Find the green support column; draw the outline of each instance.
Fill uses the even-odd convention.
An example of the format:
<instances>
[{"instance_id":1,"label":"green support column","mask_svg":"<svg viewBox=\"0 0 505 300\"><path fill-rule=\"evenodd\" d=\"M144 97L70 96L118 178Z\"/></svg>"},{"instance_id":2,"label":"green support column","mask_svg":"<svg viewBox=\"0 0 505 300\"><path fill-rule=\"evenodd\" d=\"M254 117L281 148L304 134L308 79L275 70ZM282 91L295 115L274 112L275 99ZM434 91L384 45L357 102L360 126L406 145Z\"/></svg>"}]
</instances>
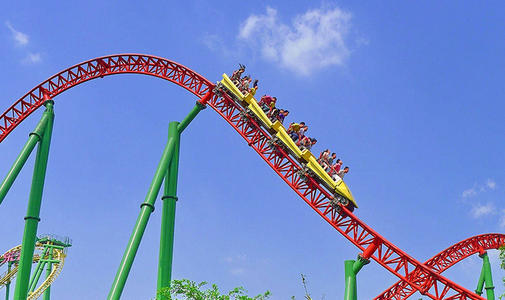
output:
<instances>
[{"instance_id":1,"label":"green support column","mask_svg":"<svg viewBox=\"0 0 505 300\"><path fill-rule=\"evenodd\" d=\"M39 280L45 267L46 263L45 261L40 261L30 281L28 288L28 293L30 293L34 291Z\"/></svg>"},{"instance_id":2,"label":"green support column","mask_svg":"<svg viewBox=\"0 0 505 300\"><path fill-rule=\"evenodd\" d=\"M49 255L49 262L47 262L46 279L49 277L52 271L52 265L53 263L51 262L53 258L53 247L50 246ZM50 296L51 286L49 286L44 292L43 300L50 300Z\"/></svg>"},{"instance_id":3,"label":"green support column","mask_svg":"<svg viewBox=\"0 0 505 300\"><path fill-rule=\"evenodd\" d=\"M479 255L483 260L483 264L476 292L478 295L482 295L483 289L484 285L485 287L487 300L495 300L494 288L492 277L491 267L489 259L487 252L485 252L481 255Z\"/></svg>"},{"instance_id":4,"label":"green support column","mask_svg":"<svg viewBox=\"0 0 505 300\"><path fill-rule=\"evenodd\" d=\"M44 257L47 255L48 249L49 248L45 247L43 252L36 267L29 284L28 287L28 291L29 293L34 291L38 281L39 280L45 266L46 261L45 263Z\"/></svg>"},{"instance_id":5,"label":"green support column","mask_svg":"<svg viewBox=\"0 0 505 300\"><path fill-rule=\"evenodd\" d=\"M10 289L10 285L11 281L9 280L6 284L6 288L5 299L8 300L9 300ZM8 267L7 274L10 273L12 264L12 262L8 262Z\"/></svg>"},{"instance_id":6,"label":"green support column","mask_svg":"<svg viewBox=\"0 0 505 300\"><path fill-rule=\"evenodd\" d=\"M167 171L170 159L175 148L175 143L173 139L167 142L165 148L146 197L144 203L141 204L141 210L124 254L117 272L112 286L107 299L110 300L118 300L121 295L134 259L144 232L151 213L154 211L154 207L155 201L160 189L164 176Z\"/></svg>"},{"instance_id":7,"label":"green support column","mask_svg":"<svg viewBox=\"0 0 505 300\"><path fill-rule=\"evenodd\" d=\"M4 199L19 173L22 168L26 162L29 156L38 142L40 141L46 127L46 123L51 116L50 114L43 114L41 119L32 133L30 133L28 141L22 149L16 160L11 168L0 186L0 205Z\"/></svg>"},{"instance_id":8,"label":"green support column","mask_svg":"<svg viewBox=\"0 0 505 300\"><path fill-rule=\"evenodd\" d=\"M361 270L363 266L369 263L369 260L364 259L359 255L357 261L351 260L347 260L343 263L345 263L345 291L344 300L357 300L357 286L356 277L359 271Z\"/></svg>"},{"instance_id":9,"label":"green support column","mask_svg":"<svg viewBox=\"0 0 505 300\"><path fill-rule=\"evenodd\" d=\"M43 114L48 115L47 119L47 123L37 151L28 206L27 210L27 214L25 218L25 226L20 257L19 270L17 275L14 298L16 300L25 300L27 296L34 250L35 246L38 223L40 220L39 216L40 212L43 189L46 171L54 117L53 104L55 103L51 100L47 100L44 104L46 108Z\"/></svg>"},{"instance_id":10,"label":"green support column","mask_svg":"<svg viewBox=\"0 0 505 300\"><path fill-rule=\"evenodd\" d=\"M168 171L165 178L163 201L162 216L160 244L159 257L158 273L157 290L170 285L171 277L173 253L175 222L176 205L177 199L177 189L178 169L179 157L180 135L178 128L179 122L170 122L169 127L169 131L168 138L175 140L175 147Z\"/></svg>"},{"instance_id":11,"label":"green support column","mask_svg":"<svg viewBox=\"0 0 505 300\"><path fill-rule=\"evenodd\" d=\"M167 172L174 153L176 150L176 142L172 137L167 143L161 159L159 163L144 203L141 206L141 211L135 225L131 236L124 254L117 272L107 299L110 300L119 300L123 290L130 270L151 213L154 211L154 205L162 183ZM183 131L196 116L205 106L198 102L195 106L184 120L176 127L179 134Z\"/></svg>"},{"instance_id":12,"label":"green support column","mask_svg":"<svg viewBox=\"0 0 505 300\"><path fill-rule=\"evenodd\" d=\"M187 116L180 123L172 121L169 125L169 138L173 138L177 141L173 156L165 179L164 194L162 198L163 202L162 219L158 273L157 289L158 291L162 288L169 287L171 281L173 253L175 222L175 217L177 197L177 183L179 158L180 136L183 131L205 106L205 105L198 101Z\"/></svg>"},{"instance_id":13,"label":"green support column","mask_svg":"<svg viewBox=\"0 0 505 300\"><path fill-rule=\"evenodd\" d=\"M477 287L475 291L479 296L481 296L483 292L484 282L485 278L484 277L484 268L482 267L478 282Z\"/></svg>"}]
</instances>

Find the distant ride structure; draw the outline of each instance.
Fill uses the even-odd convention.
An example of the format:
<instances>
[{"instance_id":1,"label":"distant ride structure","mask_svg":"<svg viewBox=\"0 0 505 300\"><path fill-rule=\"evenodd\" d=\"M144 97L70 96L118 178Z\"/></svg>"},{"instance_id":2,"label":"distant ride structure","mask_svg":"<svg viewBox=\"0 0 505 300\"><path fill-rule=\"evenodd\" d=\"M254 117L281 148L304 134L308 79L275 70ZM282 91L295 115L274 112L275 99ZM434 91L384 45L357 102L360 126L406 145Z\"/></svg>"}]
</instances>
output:
<instances>
[{"instance_id":1,"label":"distant ride structure","mask_svg":"<svg viewBox=\"0 0 505 300\"><path fill-rule=\"evenodd\" d=\"M36 299L43 295L44 300L50 299L50 291L51 285L61 272L67 255L67 248L72 246L70 238L61 238L54 235L42 235L37 238L35 246L35 250L32 261L35 266L35 270L29 282L28 287L29 291L27 297L28 300ZM10 284L15 278L18 272L21 249L21 244L7 251L0 256L0 268L5 265L8 269L0 275L0 289L5 288L5 300L10 299ZM41 275L46 270L45 278ZM40 284L41 278L44 278Z\"/></svg>"},{"instance_id":2,"label":"distant ride structure","mask_svg":"<svg viewBox=\"0 0 505 300\"><path fill-rule=\"evenodd\" d=\"M357 260L345 261L346 287L345 300L356 299L356 276L360 269L372 259L401 280L402 288L412 292L418 291L429 298L438 300L467 299L485 299L479 295L460 286L444 277L428 263L421 263L390 242L353 214L353 210L359 206L343 180L335 181L324 172L310 151L301 151L286 133L282 124L265 119L254 98L254 92L243 95L224 74L223 79L216 84L181 64L159 57L140 54L120 54L95 58L73 66L58 73L40 84L19 99L0 116L0 142L10 134L15 127L41 106L45 106L45 112L0 186L0 205L30 154L38 144L32 184L25 223L25 229L19 255L18 278L16 282L15 299L27 299L31 288L29 281L36 246L36 236L52 131L54 116L54 97L71 88L87 81L115 74L143 74L165 79L186 89L197 97L196 104L185 119L180 122L170 122L167 142L146 197L112 285L108 299L119 299L121 295L134 259L162 184L164 183L162 217L162 228L158 272L158 289L169 286L171 273L177 190L178 158L181 134L201 110L209 106L217 112L297 194L326 221L360 250ZM403 294L395 294L392 299L403 299Z\"/></svg>"}]
</instances>

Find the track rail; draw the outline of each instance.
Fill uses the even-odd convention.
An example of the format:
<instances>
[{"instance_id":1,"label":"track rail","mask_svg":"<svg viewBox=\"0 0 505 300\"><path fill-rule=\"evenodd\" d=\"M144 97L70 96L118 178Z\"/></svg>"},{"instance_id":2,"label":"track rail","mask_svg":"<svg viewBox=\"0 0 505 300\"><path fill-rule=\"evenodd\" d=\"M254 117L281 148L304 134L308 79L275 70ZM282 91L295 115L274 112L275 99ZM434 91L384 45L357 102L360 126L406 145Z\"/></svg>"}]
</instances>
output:
<instances>
[{"instance_id":1,"label":"track rail","mask_svg":"<svg viewBox=\"0 0 505 300\"><path fill-rule=\"evenodd\" d=\"M64 252L59 249L54 249L53 254L53 259L60 261L52 264L52 270L49 275L42 283L38 288L28 295L27 300L33 300L39 298L42 294L55 280L61 272L63 267L66 256ZM7 282L13 281L17 274L19 265L18 267L17 263L14 268L10 271L0 276L0 289L4 287ZM11 252L16 251L21 252L21 244L11 249L2 255L0 257L0 261L2 261L5 255ZM32 263L37 263L41 258L39 255L34 255ZM43 247L41 244L37 244L36 247L42 254L43 251Z\"/></svg>"},{"instance_id":2,"label":"track rail","mask_svg":"<svg viewBox=\"0 0 505 300\"><path fill-rule=\"evenodd\" d=\"M52 98L78 84L94 79L110 75L130 73L150 75L170 81L186 89L201 99L208 93L212 94L208 104L236 130L246 141L293 190L326 221L362 251L365 259L372 258L389 271L402 280L408 283L412 288L433 299L445 300L460 299L484 299L476 294L452 282L425 265L419 262L388 241L344 207L340 206L336 208L332 205L332 196L312 178L303 174L302 167L283 150L271 144L271 135L244 113L242 108L225 93L215 88L214 84L199 74L177 63L158 57L139 54L119 54L92 59L71 67L51 77L34 88L17 101L4 113L0 116L0 142L5 139L12 130L29 115L43 104L44 99Z\"/></svg>"},{"instance_id":3,"label":"track rail","mask_svg":"<svg viewBox=\"0 0 505 300\"><path fill-rule=\"evenodd\" d=\"M483 234L466 239L442 251L424 263L427 266L439 274L445 271L457 263L477 253L481 254L487 250L492 249L497 249L504 245L505 245L505 234ZM417 291L408 285L405 281L400 280L394 284L374 299L375 300L396 299L406 299L415 293Z\"/></svg>"}]
</instances>

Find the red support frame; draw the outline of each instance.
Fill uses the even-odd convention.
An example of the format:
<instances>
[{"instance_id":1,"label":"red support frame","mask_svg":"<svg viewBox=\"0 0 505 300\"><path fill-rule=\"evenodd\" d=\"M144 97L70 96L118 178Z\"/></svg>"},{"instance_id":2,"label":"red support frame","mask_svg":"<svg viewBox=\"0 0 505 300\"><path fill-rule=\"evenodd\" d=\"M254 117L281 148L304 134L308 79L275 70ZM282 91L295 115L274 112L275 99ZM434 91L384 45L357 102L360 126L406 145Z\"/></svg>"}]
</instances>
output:
<instances>
[{"instance_id":1,"label":"red support frame","mask_svg":"<svg viewBox=\"0 0 505 300\"><path fill-rule=\"evenodd\" d=\"M443 272L457 263L475 254L480 254L489 249L497 249L504 245L505 245L505 234L484 234L469 238L454 245L442 251L424 263L427 266L439 274ZM416 292L407 282L400 280L393 285L378 296L373 300L398 299L406 299Z\"/></svg>"},{"instance_id":2,"label":"red support frame","mask_svg":"<svg viewBox=\"0 0 505 300\"><path fill-rule=\"evenodd\" d=\"M170 81L188 90L210 106L232 126L246 141L292 189L327 222L362 251L400 279L408 283L413 290L417 290L433 299L447 300L456 299L484 299L476 294L452 282L410 256L378 234L344 207L339 206L339 212L331 203L333 196L313 178L303 173L301 165L287 154L281 147L272 144L271 136L234 101L226 93L215 90L210 100L208 92L212 92L215 88L214 84L202 76L180 64L158 57L139 54L119 54L92 59L69 68L51 77L27 93L0 116L0 143L23 120L43 104L44 95L54 97L70 88L86 81L110 75L130 73L150 75Z\"/></svg>"}]
</instances>

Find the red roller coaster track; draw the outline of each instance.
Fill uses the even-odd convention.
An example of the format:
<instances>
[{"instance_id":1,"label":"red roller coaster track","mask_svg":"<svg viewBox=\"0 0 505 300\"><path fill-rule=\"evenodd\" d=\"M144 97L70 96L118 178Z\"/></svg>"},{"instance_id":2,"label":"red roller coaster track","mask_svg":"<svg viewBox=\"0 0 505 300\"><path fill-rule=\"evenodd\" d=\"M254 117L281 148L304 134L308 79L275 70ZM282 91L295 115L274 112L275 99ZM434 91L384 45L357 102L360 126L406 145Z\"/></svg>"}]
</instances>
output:
<instances>
[{"instance_id":1,"label":"red roller coaster track","mask_svg":"<svg viewBox=\"0 0 505 300\"><path fill-rule=\"evenodd\" d=\"M247 142L294 191L325 220L363 252L360 256L366 259L372 258L408 285L411 290L416 291L433 299L485 299L450 281L428 266L419 262L385 239L343 206L339 212L330 204L332 196L310 176L301 175L302 167L280 148L272 147L270 142L271 136L252 119L243 113L243 109L226 94L216 90L214 84L195 72L177 63L155 56L136 54L119 54L92 59L71 67L51 77L27 93L0 116L0 143L23 120L43 104L45 98L52 98L70 88L86 81L110 75L132 73L150 75L170 81L186 89L201 99L206 95L210 97L208 104L236 130Z\"/></svg>"},{"instance_id":2,"label":"red roller coaster track","mask_svg":"<svg viewBox=\"0 0 505 300\"><path fill-rule=\"evenodd\" d=\"M505 244L505 234L483 234L466 239L442 251L424 263L427 266L439 274L445 271L457 263L477 253L482 254L487 250L492 249L497 249ZM406 299L416 292L407 282L400 280L375 298L373 300L396 299ZM410 275L415 276L415 274Z\"/></svg>"}]
</instances>

